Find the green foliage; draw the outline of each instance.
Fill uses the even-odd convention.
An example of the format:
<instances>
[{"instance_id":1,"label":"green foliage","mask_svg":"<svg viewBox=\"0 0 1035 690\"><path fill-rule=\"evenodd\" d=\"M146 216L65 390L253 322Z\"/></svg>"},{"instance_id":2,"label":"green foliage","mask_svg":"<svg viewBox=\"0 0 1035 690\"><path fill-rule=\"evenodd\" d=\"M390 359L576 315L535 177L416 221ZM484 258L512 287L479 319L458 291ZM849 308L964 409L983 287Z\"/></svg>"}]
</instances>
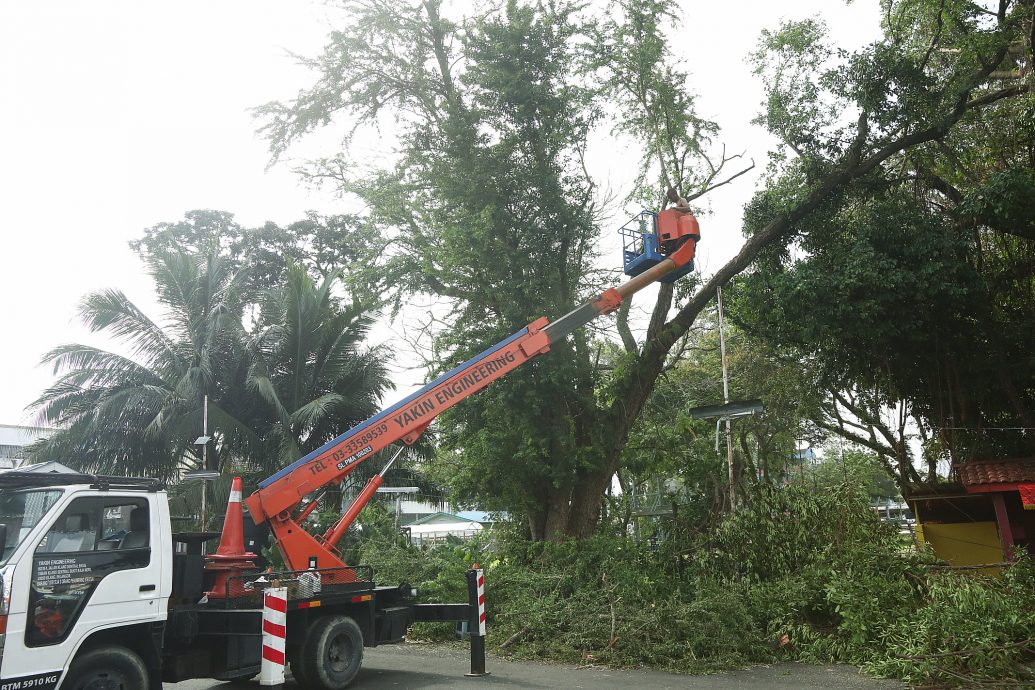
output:
<instances>
[{"instance_id":1,"label":"green foliage","mask_svg":"<svg viewBox=\"0 0 1035 690\"><path fill-rule=\"evenodd\" d=\"M1035 170L1013 168L994 174L970 191L960 204L958 211L961 216L970 216L989 226L999 228L1010 228L1014 234L1035 241ZM1030 117L1035 110L1026 114Z\"/></svg>"},{"instance_id":2,"label":"green foliage","mask_svg":"<svg viewBox=\"0 0 1035 690\"><path fill-rule=\"evenodd\" d=\"M869 507L869 496L858 488L841 485L819 494L806 483L782 488L760 485L749 494L746 508L738 511L719 524L711 534L709 550L693 555L721 578L773 580L791 573L818 567L821 563L858 550L864 544L881 547L892 552L897 542Z\"/></svg>"},{"instance_id":3,"label":"green foliage","mask_svg":"<svg viewBox=\"0 0 1035 690\"><path fill-rule=\"evenodd\" d=\"M674 669L714 669L747 661L762 661L770 658L764 627L742 603L743 589L729 587L711 578L680 578L670 562L626 539L598 537L583 542L549 545L502 558L486 574L492 588L493 631L489 640L498 644L517 634L522 642L515 652L521 657L631 665L649 664Z\"/></svg>"},{"instance_id":4,"label":"green foliage","mask_svg":"<svg viewBox=\"0 0 1035 690\"><path fill-rule=\"evenodd\" d=\"M850 391L842 400L825 404L829 417L822 424L895 460L893 469L902 485L919 480L906 442L890 442L877 419L890 407L900 406L922 432L929 479L934 479L938 459L1029 455L1033 445L1015 427L1031 427L1035 373L1028 343L1035 318L1033 195L1033 102L1027 89L1009 80L1030 68L1030 4L1001 3L1001 14L962 1L904 0L884 3L883 36L872 44L851 54L830 45L823 26L813 19L785 23L776 31L764 32L754 64L766 83L767 100L760 121L786 145L773 159L767 184L744 211L747 231L753 234L793 208L846 160L883 151L902 133L941 128L936 138L833 190L810 215L793 221L794 240L789 250L771 249L731 290L731 318L769 347L814 362L820 384L834 394ZM840 404L863 426L850 429L831 409ZM950 128L943 125L962 113L966 115Z\"/></svg>"},{"instance_id":5,"label":"green foliage","mask_svg":"<svg viewBox=\"0 0 1035 690\"><path fill-rule=\"evenodd\" d=\"M810 233L804 245L810 254L781 271L753 271L737 283L730 308L737 321L778 347L794 347L822 360L825 376L861 382L887 391L889 403L902 394L919 398L919 388L930 383L906 374L920 366L935 369L939 351L930 346L933 339L946 348L963 347L975 334L962 329L979 303L968 295L974 278L964 256L965 234L945 227L937 218L920 211L906 195L894 195L885 190L879 196L846 204L837 215L827 219L827 229ZM880 358L881 366L875 366L874 358Z\"/></svg>"},{"instance_id":6,"label":"green foliage","mask_svg":"<svg viewBox=\"0 0 1035 690\"><path fill-rule=\"evenodd\" d=\"M872 499L898 496L898 488L874 453L841 443L830 443L823 448L823 457L817 462L800 468L792 473L792 477L803 485L812 487L815 492L829 490L841 485L857 487Z\"/></svg>"},{"instance_id":7,"label":"green foliage","mask_svg":"<svg viewBox=\"0 0 1035 690\"><path fill-rule=\"evenodd\" d=\"M245 382L246 391L264 402L267 415L254 421L261 429L267 452L252 460L261 460L263 471L275 470L314 450L375 413L382 394L391 387L384 362L388 356L383 348L363 349L362 344L373 320L359 305L342 306L332 295L337 281L327 277L317 285L300 266L288 265L282 282L264 295L263 318L247 342L249 365Z\"/></svg>"},{"instance_id":8,"label":"green foliage","mask_svg":"<svg viewBox=\"0 0 1035 690\"><path fill-rule=\"evenodd\" d=\"M685 355L658 382L631 434L623 455L623 493L632 494L633 484L653 481L660 477L676 480L680 512L699 525L715 518L729 502L727 455L722 429L716 450L716 420L693 420L690 409L717 404L724 400L719 339L712 312L703 330L693 332L684 345ZM802 441L818 445L825 435L811 422L822 399L811 363L787 356L728 323L725 328L730 400L761 400L765 408L764 414L738 418L732 424L734 480L738 494L744 494L755 484L782 483L791 471L798 473L794 452Z\"/></svg>"},{"instance_id":9,"label":"green foliage","mask_svg":"<svg viewBox=\"0 0 1035 690\"><path fill-rule=\"evenodd\" d=\"M143 237L128 244L146 261L149 257L180 253L194 256L219 255L243 281L243 295L256 301L267 291L279 286L289 264L303 266L312 276L323 278L341 274L347 283L353 299L360 298L366 304L377 303L372 289L384 241L377 231L358 217L350 215L323 216L310 211L305 218L281 227L270 221L259 227L246 228L240 225L229 212L212 210L193 210L186 213L181 221L160 223L143 231Z\"/></svg>"},{"instance_id":10,"label":"green foliage","mask_svg":"<svg viewBox=\"0 0 1035 690\"><path fill-rule=\"evenodd\" d=\"M610 4L603 20L591 36L590 65L601 80L599 93L615 112L611 134L628 136L642 147L637 180L627 199L639 207L653 209L664 205L664 191L671 187L684 191L688 199L714 182L727 158L717 164L708 159L708 147L720 129L716 123L701 118L696 112L694 96L684 86L690 80L686 67L674 58L669 47L680 31L680 17L669 4L660 0L628 0Z\"/></svg>"},{"instance_id":11,"label":"green foliage","mask_svg":"<svg viewBox=\"0 0 1035 690\"><path fill-rule=\"evenodd\" d=\"M726 161L708 162L703 149L718 128L696 115L683 70L667 48L675 14L657 0L637 0L590 7L578 2L535 3L515 0L490 7L473 19L462 18L447 3L392 1L345 3L349 20L331 35L322 55L305 63L316 72L314 84L288 103L270 103L257 110L274 156L281 156L294 141L341 118L348 119L347 145L381 126L390 112L395 136L394 155L357 161L349 148L310 162L305 172L312 180L340 180L340 192L355 196L392 243L381 276L395 303L430 294L440 305L429 362L435 371L446 371L541 316L560 316L606 286L611 275L595 269L595 249L603 228L598 185L586 163L592 139L604 129L632 139L644 152L636 160L640 175L628 199L656 208L669 185L700 195L717 177ZM437 418L439 480L450 485L454 498L525 515L536 539L590 534L623 443L614 418L630 412L616 396L597 396L606 376L595 365L596 343L582 330L551 346L552 353ZM624 381L643 381L635 365L623 370Z\"/></svg>"},{"instance_id":12,"label":"green foliage","mask_svg":"<svg viewBox=\"0 0 1035 690\"><path fill-rule=\"evenodd\" d=\"M279 269L241 248L245 238L227 213L193 211L182 223L157 225L137 246L143 254L164 311L162 320L152 320L116 289L86 295L79 310L82 320L92 330L120 342L125 355L79 344L62 345L44 356L60 377L33 405L39 417L62 429L31 450L38 460L55 459L85 471L125 475L146 475L172 480L201 464L200 449L192 443L202 429L202 400L207 394L211 442L207 454L208 466L248 476L269 474L376 412L381 394L389 387L384 352L362 347L371 322L367 309L340 292L341 282L332 274L315 283L307 269L286 259ZM254 267L268 271L269 286L249 280L247 271ZM175 249L181 241L191 254ZM248 305L262 305L256 313Z\"/></svg>"},{"instance_id":13,"label":"green foliage","mask_svg":"<svg viewBox=\"0 0 1035 690\"><path fill-rule=\"evenodd\" d=\"M977 681L998 682L1014 679L1031 683L1035 678L1032 637L1035 632L1035 570L1030 559L1023 559L998 579L985 579L956 574L946 574L929 577L921 606L911 615L903 615L885 628L880 635L889 647L884 653L861 656L865 669L877 674L901 678L909 682L972 683Z\"/></svg>"},{"instance_id":14,"label":"green foliage","mask_svg":"<svg viewBox=\"0 0 1035 690\"><path fill-rule=\"evenodd\" d=\"M85 471L121 475L142 475L170 479L200 460L192 442L201 428L201 402L204 394L210 394L210 423L219 427L222 436L244 446L254 438L239 418L229 397L227 374L241 368L239 276L217 256L187 256L183 254L164 254L149 258L148 267L155 280L158 300L166 309L166 325L151 320L121 292L112 288L87 295L80 304L80 318L91 331L120 339L128 352L127 356L80 344L61 345L45 355L42 362L53 365L58 380L31 405L40 418L62 430L35 445L30 453L38 460L57 460Z\"/></svg>"},{"instance_id":15,"label":"green foliage","mask_svg":"<svg viewBox=\"0 0 1035 690\"><path fill-rule=\"evenodd\" d=\"M555 544L526 542L514 525L503 524L485 541L421 550L382 541L365 549L363 559L375 563L381 584L412 583L432 601L465 600L463 573L475 560L486 569L489 644L517 657L620 666L651 666L680 671L714 671L779 660L855 663L874 674L920 683L963 684L985 680L1008 684L1030 679L1035 625L1035 569L1024 559L1000 578L930 572L928 556L903 550L893 529L878 520L859 486L835 485L825 492L804 485L785 488L757 487L745 509L705 533L678 532L655 550L623 536L598 535L590 539ZM430 633L439 640L449 638L450 630L438 629Z\"/></svg>"}]
</instances>

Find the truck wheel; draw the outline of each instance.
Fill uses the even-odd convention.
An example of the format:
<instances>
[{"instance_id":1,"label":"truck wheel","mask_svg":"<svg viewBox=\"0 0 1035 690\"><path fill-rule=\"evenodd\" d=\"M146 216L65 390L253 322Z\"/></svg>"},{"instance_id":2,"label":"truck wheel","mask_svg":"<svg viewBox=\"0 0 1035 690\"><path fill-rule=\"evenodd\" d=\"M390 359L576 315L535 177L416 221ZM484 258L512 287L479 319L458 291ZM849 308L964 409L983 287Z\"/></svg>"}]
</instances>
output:
<instances>
[{"instance_id":1,"label":"truck wheel","mask_svg":"<svg viewBox=\"0 0 1035 690\"><path fill-rule=\"evenodd\" d=\"M308 688L309 685L305 677L301 662L301 647L289 647L287 658L290 668L291 674L300 688Z\"/></svg>"},{"instance_id":2,"label":"truck wheel","mask_svg":"<svg viewBox=\"0 0 1035 690\"><path fill-rule=\"evenodd\" d=\"M137 654L127 648L119 646L102 646L82 653L72 662L67 675L67 683L61 686L70 690L141 690L149 686L148 674L145 664Z\"/></svg>"},{"instance_id":3,"label":"truck wheel","mask_svg":"<svg viewBox=\"0 0 1035 690\"><path fill-rule=\"evenodd\" d=\"M331 615L319 619L310 627L300 653L300 664L307 686L315 690L342 690L355 678L361 666L363 651L363 636L358 624L350 617L338 615Z\"/></svg>"}]
</instances>

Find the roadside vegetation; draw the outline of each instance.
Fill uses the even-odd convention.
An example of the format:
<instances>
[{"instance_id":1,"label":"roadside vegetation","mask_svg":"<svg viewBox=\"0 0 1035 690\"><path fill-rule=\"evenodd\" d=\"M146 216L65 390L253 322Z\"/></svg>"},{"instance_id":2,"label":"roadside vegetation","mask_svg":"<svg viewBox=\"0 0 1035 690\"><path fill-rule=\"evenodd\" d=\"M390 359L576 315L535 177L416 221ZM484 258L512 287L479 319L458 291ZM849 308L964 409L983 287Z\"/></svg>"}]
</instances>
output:
<instances>
[{"instance_id":1,"label":"roadside vegetation","mask_svg":"<svg viewBox=\"0 0 1035 690\"><path fill-rule=\"evenodd\" d=\"M527 659L549 659L573 664L658 667L681 672L713 672L780 660L850 663L876 676L901 679L918 686L1020 687L1035 683L1035 568L1029 559L1021 559L1000 578L979 577L938 567L934 556L903 547L896 528L879 520L859 486L834 485L817 492L811 480L784 488L760 487L752 491L746 508L703 532L677 522L673 537L655 545L621 534L617 521L590 539L557 544L529 542L520 527L508 522L479 541L421 549L405 546L388 529L364 544L357 558L372 565L381 584L411 583L427 601L457 601L466 597L463 573L475 561L486 570L489 644L499 653ZM426 625L412 632L418 639L455 639L452 627Z\"/></svg>"}]
</instances>

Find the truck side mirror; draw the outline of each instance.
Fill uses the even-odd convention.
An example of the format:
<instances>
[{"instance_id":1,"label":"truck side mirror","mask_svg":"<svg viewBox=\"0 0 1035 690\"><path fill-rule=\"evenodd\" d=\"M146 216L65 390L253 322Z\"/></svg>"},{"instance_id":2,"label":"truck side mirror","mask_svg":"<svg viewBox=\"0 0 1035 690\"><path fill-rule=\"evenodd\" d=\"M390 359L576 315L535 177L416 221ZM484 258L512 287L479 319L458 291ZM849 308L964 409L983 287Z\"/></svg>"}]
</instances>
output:
<instances>
[{"instance_id":1,"label":"truck side mirror","mask_svg":"<svg viewBox=\"0 0 1035 690\"><path fill-rule=\"evenodd\" d=\"M3 552L6 548L7 534L7 528L6 524L0 524L0 560L4 559L3 558Z\"/></svg>"}]
</instances>

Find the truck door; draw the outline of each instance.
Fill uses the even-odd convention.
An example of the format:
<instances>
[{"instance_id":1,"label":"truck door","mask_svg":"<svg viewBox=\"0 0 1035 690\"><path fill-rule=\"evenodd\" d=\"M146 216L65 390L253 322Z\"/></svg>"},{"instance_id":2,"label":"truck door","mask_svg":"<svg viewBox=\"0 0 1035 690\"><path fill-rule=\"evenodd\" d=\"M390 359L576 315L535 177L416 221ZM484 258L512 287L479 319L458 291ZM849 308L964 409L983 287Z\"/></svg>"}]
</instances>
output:
<instances>
[{"instance_id":1,"label":"truck door","mask_svg":"<svg viewBox=\"0 0 1035 690\"><path fill-rule=\"evenodd\" d=\"M27 608L20 616L11 611L3 663L4 680L67 667L76 649L90 633L103 628L165 619L160 600L162 559L157 502L154 496L101 494L75 497L64 509L35 547L30 568L19 567L16 572L13 598L27 602Z\"/></svg>"}]
</instances>

